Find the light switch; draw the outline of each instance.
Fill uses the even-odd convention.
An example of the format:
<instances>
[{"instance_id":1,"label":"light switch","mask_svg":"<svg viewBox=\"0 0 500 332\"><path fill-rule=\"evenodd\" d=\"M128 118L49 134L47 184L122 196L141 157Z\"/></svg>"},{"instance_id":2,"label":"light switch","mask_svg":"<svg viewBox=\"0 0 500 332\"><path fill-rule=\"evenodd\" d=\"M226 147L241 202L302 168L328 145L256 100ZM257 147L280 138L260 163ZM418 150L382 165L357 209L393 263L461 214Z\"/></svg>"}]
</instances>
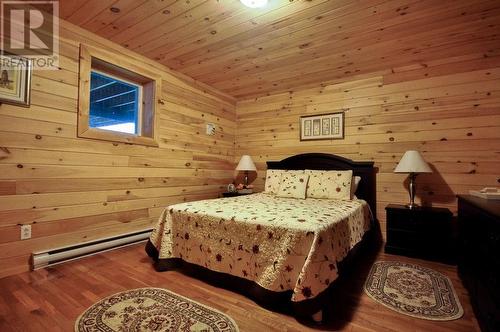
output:
<instances>
[{"instance_id":1,"label":"light switch","mask_svg":"<svg viewBox=\"0 0 500 332\"><path fill-rule=\"evenodd\" d=\"M211 123L207 123L206 130L206 134L210 136L215 135L215 133L216 129L215 124Z\"/></svg>"}]
</instances>

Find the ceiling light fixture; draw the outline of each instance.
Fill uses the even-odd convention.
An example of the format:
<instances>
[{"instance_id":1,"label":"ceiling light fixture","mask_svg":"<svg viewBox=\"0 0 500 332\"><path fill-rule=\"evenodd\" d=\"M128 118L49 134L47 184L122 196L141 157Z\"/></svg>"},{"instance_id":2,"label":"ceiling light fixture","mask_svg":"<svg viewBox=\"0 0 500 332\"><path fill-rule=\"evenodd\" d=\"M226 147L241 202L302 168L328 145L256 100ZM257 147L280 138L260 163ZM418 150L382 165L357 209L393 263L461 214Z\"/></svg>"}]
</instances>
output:
<instances>
[{"instance_id":1,"label":"ceiling light fixture","mask_svg":"<svg viewBox=\"0 0 500 332\"><path fill-rule=\"evenodd\" d=\"M240 0L244 5L250 8L259 8L264 7L267 5L268 1L266 0Z\"/></svg>"}]
</instances>

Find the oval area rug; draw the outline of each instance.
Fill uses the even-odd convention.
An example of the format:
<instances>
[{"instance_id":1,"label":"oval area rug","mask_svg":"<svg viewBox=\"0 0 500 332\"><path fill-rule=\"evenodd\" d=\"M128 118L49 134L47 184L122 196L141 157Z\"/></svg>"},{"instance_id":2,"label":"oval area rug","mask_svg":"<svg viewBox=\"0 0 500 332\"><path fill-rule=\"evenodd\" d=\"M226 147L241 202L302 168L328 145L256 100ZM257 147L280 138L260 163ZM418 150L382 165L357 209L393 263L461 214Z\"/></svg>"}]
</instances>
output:
<instances>
[{"instance_id":1,"label":"oval area rug","mask_svg":"<svg viewBox=\"0 0 500 332\"><path fill-rule=\"evenodd\" d=\"M75 321L75 332L114 331L124 332L129 331L175 331L198 332L239 332L238 326L232 319L219 311L164 289L156 288L140 288L126 291L112 295L101 300L90 307Z\"/></svg>"},{"instance_id":2,"label":"oval area rug","mask_svg":"<svg viewBox=\"0 0 500 332\"><path fill-rule=\"evenodd\" d=\"M377 261L372 267L364 286L365 293L377 302L395 311L414 317L430 320L442 321L458 319L463 315L463 310L456 293L449 278L433 270L412 264L394 261Z\"/></svg>"}]
</instances>

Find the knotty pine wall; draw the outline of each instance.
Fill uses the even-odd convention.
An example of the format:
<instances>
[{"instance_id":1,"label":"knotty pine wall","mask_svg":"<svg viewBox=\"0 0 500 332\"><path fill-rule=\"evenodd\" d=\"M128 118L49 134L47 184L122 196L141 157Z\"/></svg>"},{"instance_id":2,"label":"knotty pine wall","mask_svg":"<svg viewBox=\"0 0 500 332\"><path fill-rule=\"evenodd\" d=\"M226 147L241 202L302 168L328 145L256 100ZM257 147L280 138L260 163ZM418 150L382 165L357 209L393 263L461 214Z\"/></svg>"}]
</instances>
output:
<instances>
[{"instance_id":1,"label":"knotty pine wall","mask_svg":"<svg viewBox=\"0 0 500 332\"><path fill-rule=\"evenodd\" d=\"M0 106L0 277L28 270L30 252L148 228L156 221L163 207L169 204L185 201L217 197L232 179L234 166L235 116L233 99L225 95L122 48L66 22L61 22L61 69L57 71L35 71L33 76L31 108L24 108L4 104ZM126 57L162 74L163 102L158 120L160 124L160 148L76 138L79 46L80 42L116 52L117 57ZM32 239L20 241L20 224L32 224ZM217 124L216 136L205 136L205 126L208 121Z\"/></svg>"},{"instance_id":2,"label":"knotty pine wall","mask_svg":"<svg viewBox=\"0 0 500 332\"><path fill-rule=\"evenodd\" d=\"M434 170L433 174L417 177L417 202L428 205L448 207L455 212L457 207L455 195L467 193L471 189L479 189L486 186L499 186L500 180L500 61L498 57L448 63L443 60L437 60L429 65L417 65L398 68L390 68L385 72L337 84L257 98L238 102L236 107L238 126L236 140L236 155L250 154L259 168L256 188L263 188L267 160L280 160L294 154L312 152L334 153L354 160L372 160L378 168L377 181L377 216L385 230L385 206L390 203L407 203L409 199L404 175L394 174L393 170L406 150L413 149L421 151ZM345 111L345 139L321 141L299 141L299 116L334 112Z\"/></svg>"}]
</instances>

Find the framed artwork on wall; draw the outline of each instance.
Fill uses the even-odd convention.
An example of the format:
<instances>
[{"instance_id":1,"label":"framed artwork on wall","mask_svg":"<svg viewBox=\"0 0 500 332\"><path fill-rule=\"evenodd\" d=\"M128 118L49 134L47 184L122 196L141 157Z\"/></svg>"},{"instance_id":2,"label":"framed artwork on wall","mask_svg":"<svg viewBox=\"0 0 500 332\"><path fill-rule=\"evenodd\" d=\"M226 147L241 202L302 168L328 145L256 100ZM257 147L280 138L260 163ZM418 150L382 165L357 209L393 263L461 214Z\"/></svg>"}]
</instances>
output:
<instances>
[{"instance_id":1,"label":"framed artwork on wall","mask_svg":"<svg viewBox=\"0 0 500 332\"><path fill-rule=\"evenodd\" d=\"M30 103L31 82L32 66L32 61L33 60L17 56L5 54L0 55L0 103L6 103L20 106L29 107Z\"/></svg>"},{"instance_id":2,"label":"framed artwork on wall","mask_svg":"<svg viewBox=\"0 0 500 332\"><path fill-rule=\"evenodd\" d=\"M344 139L344 112L336 112L336 113L302 116L300 118L300 141L314 140L337 139Z\"/></svg>"}]
</instances>

